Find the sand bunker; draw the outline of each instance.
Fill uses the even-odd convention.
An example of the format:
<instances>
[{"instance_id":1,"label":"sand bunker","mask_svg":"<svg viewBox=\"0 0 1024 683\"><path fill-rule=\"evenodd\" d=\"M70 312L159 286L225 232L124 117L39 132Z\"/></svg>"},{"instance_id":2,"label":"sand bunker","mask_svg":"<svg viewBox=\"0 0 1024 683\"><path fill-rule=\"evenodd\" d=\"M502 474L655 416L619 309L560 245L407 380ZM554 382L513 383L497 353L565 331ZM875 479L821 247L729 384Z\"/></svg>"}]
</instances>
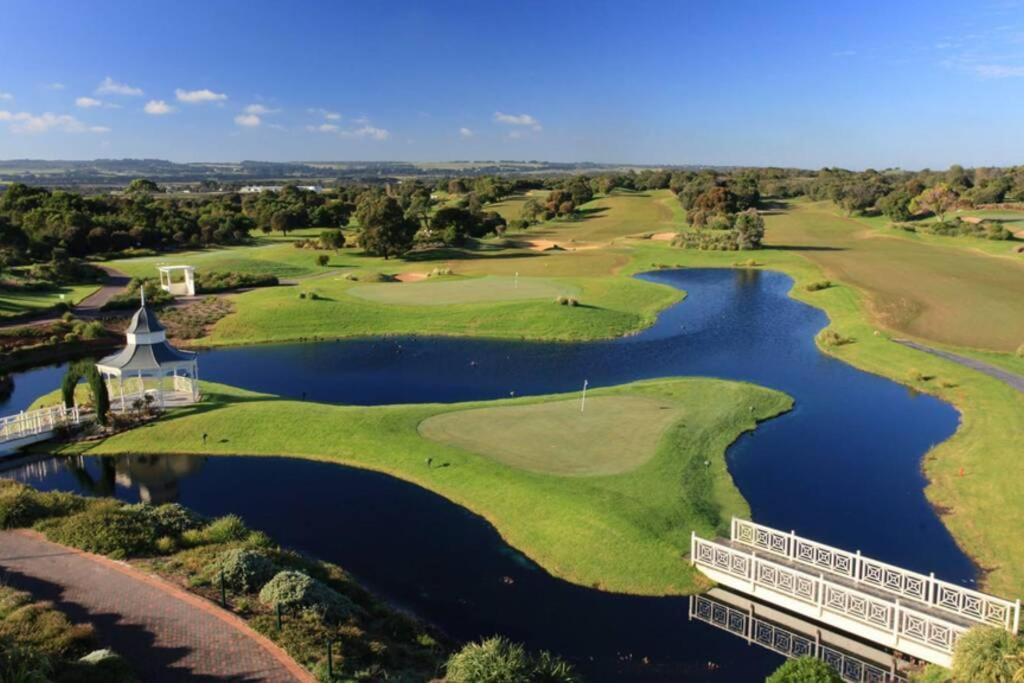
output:
<instances>
[{"instance_id":1,"label":"sand bunker","mask_svg":"<svg viewBox=\"0 0 1024 683\"><path fill-rule=\"evenodd\" d=\"M517 246L528 248L535 251L543 251L564 250L573 251L594 249L599 248L600 245L588 243L562 242L557 242L550 240L546 240L535 239L517 242Z\"/></svg>"},{"instance_id":2,"label":"sand bunker","mask_svg":"<svg viewBox=\"0 0 1024 683\"><path fill-rule=\"evenodd\" d=\"M407 273L400 273L394 276L396 281L403 282L415 282L424 280L428 277L426 273L418 273L411 272Z\"/></svg>"},{"instance_id":3,"label":"sand bunker","mask_svg":"<svg viewBox=\"0 0 1024 683\"><path fill-rule=\"evenodd\" d=\"M659 241L670 242L679 234L675 232L662 232L653 234L650 239L654 241Z\"/></svg>"}]
</instances>

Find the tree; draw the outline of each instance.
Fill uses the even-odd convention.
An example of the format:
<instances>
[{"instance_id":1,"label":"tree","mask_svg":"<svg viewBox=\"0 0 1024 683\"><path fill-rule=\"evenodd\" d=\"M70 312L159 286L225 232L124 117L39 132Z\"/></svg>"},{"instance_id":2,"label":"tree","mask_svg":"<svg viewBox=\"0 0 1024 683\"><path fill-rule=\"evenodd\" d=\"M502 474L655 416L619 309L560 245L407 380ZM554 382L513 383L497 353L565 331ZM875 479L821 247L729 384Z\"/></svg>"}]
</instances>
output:
<instances>
[{"instance_id":1,"label":"tree","mask_svg":"<svg viewBox=\"0 0 1024 683\"><path fill-rule=\"evenodd\" d=\"M325 230L320 233L319 240L321 244L324 248L336 250L336 252L344 246L346 241L344 234L341 230Z\"/></svg>"},{"instance_id":2,"label":"tree","mask_svg":"<svg viewBox=\"0 0 1024 683\"><path fill-rule=\"evenodd\" d=\"M749 209L738 214L733 225L737 235L737 243L740 249L756 249L761 247L762 241L764 234L764 221L756 209Z\"/></svg>"},{"instance_id":3,"label":"tree","mask_svg":"<svg viewBox=\"0 0 1024 683\"><path fill-rule=\"evenodd\" d=\"M473 225L479 221L469 210L457 207L445 207L437 211L431 221L431 229L439 234L443 242L447 245L455 245L462 244L473 233Z\"/></svg>"},{"instance_id":4,"label":"tree","mask_svg":"<svg viewBox=\"0 0 1024 683\"><path fill-rule=\"evenodd\" d=\"M125 191L129 194L147 194L160 192L160 188L154 181L144 178L137 178L130 182Z\"/></svg>"},{"instance_id":5,"label":"tree","mask_svg":"<svg viewBox=\"0 0 1024 683\"><path fill-rule=\"evenodd\" d=\"M946 213L957 205L959 197L946 183L940 183L921 192L914 200L916 207L932 212L942 221Z\"/></svg>"},{"instance_id":6,"label":"tree","mask_svg":"<svg viewBox=\"0 0 1024 683\"><path fill-rule=\"evenodd\" d=\"M66 407L71 408L75 406L75 390L80 380L85 377L91 392L98 422L102 425L106 425L108 421L109 407L109 395L106 384L92 361L82 360L69 365L62 380L61 390L63 403Z\"/></svg>"},{"instance_id":7,"label":"tree","mask_svg":"<svg viewBox=\"0 0 1024 683\"><path fill-rule=\"evenodd\" d=\"M910 210L910 206L913 199L909 192L903 189L898 189L881 198L877 203L878 207L884 215L894 222L904 222L912 219L912 214Z\"/></svg>"},{"instance_id":8,"label":"tree","mask_svg":"<svg viewBox=\"0 0 1024 683\"><path fill-rule=\"evenodd\" d=\"M775 672L765 679L765 683L842 683L842 679L838 672L823 661L811 656L806 656L795 659L791 659L782 664Z\"/></svg>"},{"instance_id":9,"label":"tree","mask_svg":"<svg viewBox=\"0 0 1024 683\"><path fill-rule=\"evenodd\" d=\"M367 193L361 198L356 210L356 217L360 225L360 234L359 243L368 254L382 256L386 259L403 254L412 247L415 234L418 229L417 223L406 218L397 200L386 195L375 193Z\"/></svg>"},{"instance_id":10,"label":"tree","mask_svg":"<svg viewBox=\"0 0 1024 683\"><path fill-rule=\"evenodd\" d=\"M467 192L467 188L465 182L460 179L453 179L448 182L448 192L451 194L463 194Z\"/></svg>"},{"instance_id":11,"label":"tree","mask_svg":"<svg viewBox=\"0 0 1024 683\"><path fill-rule=\"evenodd\" d=\"M1000 628L979 626L971 629L960 637L955 644L952 670L955 681L988 681L994 683L1011 683L1018 672L1017 658L1024 653L1024 644L1015 636Z\"/></svg>"},{"instance_id":12,"label":"tree","mask_svg":"<svg viewBox=\"0 0 1024 683\"><path fill-rule=\"evenodd\" d=\"M520 219L530 224L536 223L538 221L538 217L543 213L544 209L540 202L533 198L528 198L523 204L520 211Z\"/></svg>"},{"instance_id":13,"label":"tree","mask_svg":"<svg viewBox=\"0 0 1024 683\"><path fill-rule=\"evenodd\" d=\"M299 227L299 223L297 213L290 209L282 209L272 214L270 221L270 226L272 230L278 231L286 236L289 231Z\"/></svg>"},{"instance_id":14,"label":"tree","mask_svg":"<svg viewBox=\"0 0 1024 683\"><path fill-rule=\"evenodd\" d=\"M326 268L330 261L330 257L326 254L318 254L316 257L316 261L317 265L323 268Z\"/></svg>"}]
</instances>

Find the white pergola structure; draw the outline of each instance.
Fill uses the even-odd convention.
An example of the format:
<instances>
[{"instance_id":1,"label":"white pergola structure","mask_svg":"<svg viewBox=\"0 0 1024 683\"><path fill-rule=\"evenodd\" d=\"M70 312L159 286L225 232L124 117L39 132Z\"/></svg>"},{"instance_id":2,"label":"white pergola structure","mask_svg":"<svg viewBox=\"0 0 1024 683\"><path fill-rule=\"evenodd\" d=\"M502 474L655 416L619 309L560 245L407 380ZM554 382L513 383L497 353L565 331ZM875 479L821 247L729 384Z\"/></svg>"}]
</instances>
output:
<instances>
[{"instance_id":1,"label":"white pergola structure","mask_svg":"<svg viewBox=\"0 0 1024 683\"><path fill-rule=\"evenodd\" d=\"M174 265L172 266L158 266L158 270L160 275L160 288L175 296L195 296L195 280L194 267L186 265ZM179 273L183 276L181 279L176 280L175 275Z\"/></svg>"},{"instance_id":2,"label":"white pergola structure","mask_svg":"<svg viewBox=\"0 0 1024 683\"><path fill-rule=\"evenodd\" d=\"M156 387L148 392L155 397L160 407L195 403L199 398L197 353L178 350L168 343L165 330L154 314L146 305L143 291L140 308L134 315L126 332L126 346L119 352L101 359L95 366L106 383L114 406L119 399L121 412L126 412L130 404L129 399L146 399L145 379L156 380ZM138 389L126 397L124 384L126 379L138 379ZM168 376L172 378L171 391L165 391L165 380Z\"/></svg>"}]
</instances>

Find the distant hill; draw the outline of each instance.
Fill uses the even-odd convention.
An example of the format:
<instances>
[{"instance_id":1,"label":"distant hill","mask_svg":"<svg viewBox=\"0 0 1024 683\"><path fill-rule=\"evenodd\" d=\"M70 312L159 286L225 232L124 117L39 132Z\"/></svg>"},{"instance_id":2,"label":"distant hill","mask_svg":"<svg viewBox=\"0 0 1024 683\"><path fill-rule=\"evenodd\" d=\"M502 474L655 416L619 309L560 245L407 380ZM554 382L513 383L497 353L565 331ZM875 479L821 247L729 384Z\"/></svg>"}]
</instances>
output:
<instances>
[{"instance_id":1,"label":"distant hill","mask_svg":"<svg viewBox=\"0 0 1024 683\"><path fill-rule=\"evenodd\" d=\"M121 187L134 178L145 177L164 185L191 185L205 183L230 186L264 182L324 183L341 180L346 181L384 182L413 177L430 178L455 175L466 176L496 174L509 175L530 174L534 175L613 171L649 168L677 168L700 169L708 166L673 166L498 160L464 160L429 162L377 162L355 161L321 162L270 162L262 161L177 163L159 159L100 159L85 161L16 159L0 161L0 186L16 182L53 187L67 187L102 190Z\"/></svg>"}]
</instances>

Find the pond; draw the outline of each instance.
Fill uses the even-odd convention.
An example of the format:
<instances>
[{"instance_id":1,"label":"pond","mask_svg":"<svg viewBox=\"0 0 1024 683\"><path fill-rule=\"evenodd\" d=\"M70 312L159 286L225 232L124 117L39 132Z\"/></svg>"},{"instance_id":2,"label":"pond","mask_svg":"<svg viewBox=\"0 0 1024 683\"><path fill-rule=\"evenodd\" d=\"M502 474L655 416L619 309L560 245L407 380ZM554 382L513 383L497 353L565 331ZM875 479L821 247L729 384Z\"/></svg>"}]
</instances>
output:
<instances>
[{"instance_id":1,"label":"pond","mask_svg":"<svg viewBox=\"0 0 1024 683\"><path fill-rule=\"evenodd\" d=\"M924 497L920 457L955 431L959 416L951 406L825 356L816 349L812 336L828 322L822 312L787 297L791 279L775 272L714 269L657 271L642 278L687 290L687 300L663 312L654 326L636 336L604 342L546 343L408 337L237 348L204 352L200 360L202 377L255 390L318 401L358 404L459 401L577 390L586 378L592 387L674 375L703 375L750 381L784 391L796 399L796 409L741 438L727 453L730 469L758 521L954 581L972 584L976 574ZM499 633L568 655L600 678L752 680L770 671L780 660L687 617L687 599L624 597L573 586L551 577L505 545L486 522L428 492L384 476L333 465L280 459L212 458L169 463L162 459L119 462L116 494L129 498L139 495L140 474L171 470L168 482L145 486L146 496L179 500L207 514L236 512L281 541L347 567L380 592L462 638ZM86 490L93 484L52 460L14 470L40 487ZM0 413L19 408L18 397L50 390L59 383L60 369L46 367L15 376L15 393ZM87 457L82 464L102 486L101 462ZM722 668L708 673L708 660Z\"/></svg>"}]
</instances>

